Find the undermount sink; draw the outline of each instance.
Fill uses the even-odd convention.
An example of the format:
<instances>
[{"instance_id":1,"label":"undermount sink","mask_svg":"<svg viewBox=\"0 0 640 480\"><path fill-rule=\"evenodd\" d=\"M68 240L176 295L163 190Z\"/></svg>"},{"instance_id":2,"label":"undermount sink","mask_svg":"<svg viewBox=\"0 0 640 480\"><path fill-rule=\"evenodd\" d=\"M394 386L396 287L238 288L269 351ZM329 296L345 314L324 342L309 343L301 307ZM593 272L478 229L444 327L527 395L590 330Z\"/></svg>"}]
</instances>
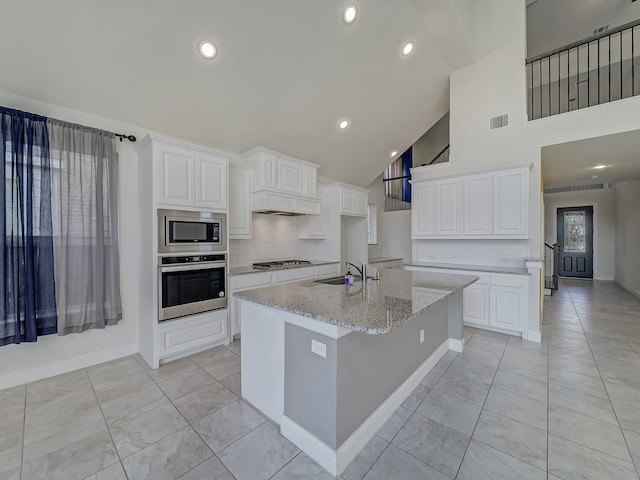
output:
<instances>
[{"instance_id":1,"label":"undermount sink","mask_svg":"<svg viewBox=\"0 0 640 480\"><path fill-rule=\"evenodd\" d=\"M344 284L344 276L341 276L337 277L333 277L324 279L314 280L315 283L321 283L331 285L339 285ZM359 276L354 276L354 282L361 281L361 277Z\"/></svg>"}]
</instances>

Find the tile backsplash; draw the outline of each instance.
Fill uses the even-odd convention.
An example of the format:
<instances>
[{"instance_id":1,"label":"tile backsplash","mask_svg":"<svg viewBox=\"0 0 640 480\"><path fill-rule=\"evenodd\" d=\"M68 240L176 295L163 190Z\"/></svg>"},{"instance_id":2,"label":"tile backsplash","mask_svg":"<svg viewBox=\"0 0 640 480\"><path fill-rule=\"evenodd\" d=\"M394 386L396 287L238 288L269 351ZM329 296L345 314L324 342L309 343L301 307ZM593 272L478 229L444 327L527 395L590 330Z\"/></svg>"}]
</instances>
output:
<instances>
[{"instance_id":1,"label":"tile backsplash","mask_svg":"<svg viewBox=\"0 0 640 480\"><path fill-rule=\"evenodd\" d=\"M250 265L254 263L274 260L293 259L299 256L298 242L297 217L284 216L254 213L252 220L252 239L230 240L229 249L229 264L230 268Z\"/></svg>"}]
</instances>

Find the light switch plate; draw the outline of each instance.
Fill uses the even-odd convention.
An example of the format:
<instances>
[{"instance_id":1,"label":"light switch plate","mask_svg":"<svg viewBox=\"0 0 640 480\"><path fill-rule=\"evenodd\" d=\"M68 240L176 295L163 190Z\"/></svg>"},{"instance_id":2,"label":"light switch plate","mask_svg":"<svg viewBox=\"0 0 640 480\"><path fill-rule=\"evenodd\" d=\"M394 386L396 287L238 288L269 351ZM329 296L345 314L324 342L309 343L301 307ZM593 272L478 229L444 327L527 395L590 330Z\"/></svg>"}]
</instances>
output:
<instances>
[{"instance_id":1,"label":"light switch plate","mask_svg":"<svg viewBox=\"0 0 640 480\"><path fill-rule=\"evenodd\" d=\"M324 344L313 339L311 341L311 351L316 354L324 358L326 358L326 344Z\"/></svg>"}]
</instances>

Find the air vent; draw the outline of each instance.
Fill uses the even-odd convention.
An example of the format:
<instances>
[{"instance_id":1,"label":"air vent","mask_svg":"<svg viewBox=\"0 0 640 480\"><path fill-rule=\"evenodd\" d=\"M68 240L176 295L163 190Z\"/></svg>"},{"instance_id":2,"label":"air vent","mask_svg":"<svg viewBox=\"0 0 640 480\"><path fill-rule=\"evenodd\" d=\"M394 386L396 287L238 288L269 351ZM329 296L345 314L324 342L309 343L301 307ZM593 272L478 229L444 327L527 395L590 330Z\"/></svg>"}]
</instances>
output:
<instances>
[{"instance_id":1,"label":"air vent","mask_svg":"<svg viewBox=\"0 0 640 480\"><path fill-rule=\"evenodd\" d=\"M593 35L596 35L604 32L608 30L609 30L610 24L607 24L602 26L594 28L593 33Z\"/></svg>"},{"instance_id":2,"label":"air vent","mask_svg":"<svg viewBox=\"0 0 640 480\"><path fill-rule=\"evenodd\" d=\"M508 114L504 114L502 115L490 118L490 128L491 130L505 127L509 125L509 116Z\"/></svg>"},{"instance_id":3,"label":"air vent","mask_svg":"<svg viewBox=\"0 0 640 480\"><path fill-rule=\"evenodd\" d=\"M605 183L594 184L588 185L584 185L561 187L549 188L545 188L544 191L545 194L554 193L571 192L589 190L607 189L615 187L613 182L607 182Z\"/></svg>"}]
</instances>

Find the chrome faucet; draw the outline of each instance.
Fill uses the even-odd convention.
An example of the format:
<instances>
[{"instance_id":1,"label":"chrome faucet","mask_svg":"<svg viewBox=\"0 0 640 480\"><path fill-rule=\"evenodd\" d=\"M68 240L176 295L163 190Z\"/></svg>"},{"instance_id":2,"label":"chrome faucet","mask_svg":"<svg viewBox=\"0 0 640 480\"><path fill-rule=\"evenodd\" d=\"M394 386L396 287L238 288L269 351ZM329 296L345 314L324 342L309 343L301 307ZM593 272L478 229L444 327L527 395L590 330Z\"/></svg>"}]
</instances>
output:
<instances>
[{"instance_id":1,"label":"chrome faucet","mask_svg":"<svg viewBox=\"0 0 640 480\"><path fill-rule=\"evenodd\" d=\"M363 262L359 268L356 264L355 264L351 262L346 262L347 267L348 266L350 265L354 267L362 277L362 281L366 283L366 266Z\"/></svg>"}]
</instances>

